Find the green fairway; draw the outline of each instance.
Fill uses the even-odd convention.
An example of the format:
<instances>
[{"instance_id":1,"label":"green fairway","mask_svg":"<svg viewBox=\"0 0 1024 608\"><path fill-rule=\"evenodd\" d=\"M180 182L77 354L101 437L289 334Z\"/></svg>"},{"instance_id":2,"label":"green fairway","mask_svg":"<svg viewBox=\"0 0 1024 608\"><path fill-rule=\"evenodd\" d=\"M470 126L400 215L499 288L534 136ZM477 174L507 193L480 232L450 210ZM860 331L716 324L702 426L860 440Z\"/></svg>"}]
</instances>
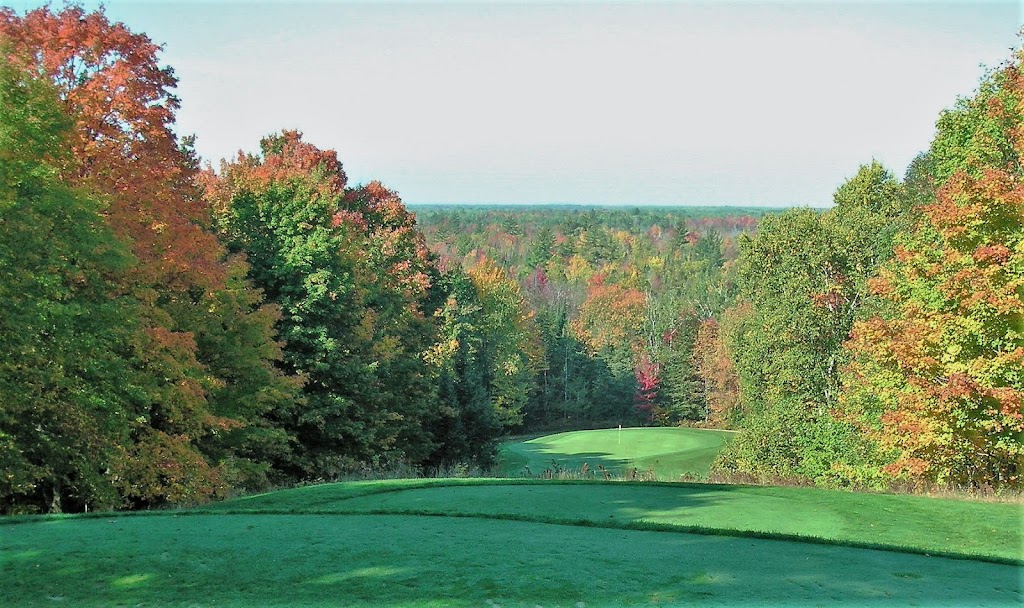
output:
<instances>
[{"instance_id":1,"label":"green fairway","mask_svg":"<svg viewBox=\"0 0 1024 608\"><path fill-rule=\"evenodd\" d=\"M245 497L200 510L81 516L0 519L0 598L9 606L501 606L548 607L732 605L1020 605L1022 601L1021 505L831 491L811 488L510 480L449 479L441 480L396 480L326 484ZM870 546L901 547L913 553L866 549ZM809 542L772 538L771 534L802 536Z\"/></svg>"},{"instance_id":2,"label":"green fairway","mask_svg":"<svg viewBox=\"0 0 1024 608\"><path fill-rule=\"evenodd\" d=\"M673 481L686 474L706 477L711 463L733 433L726 431L684 428L626 428L565 432L524 441L503 444L499 452L499 469L503 474L512 476L541 475L545 470L557 468L577 473L586 462L592 474L600 478L599 465L604 467L615 477L625 477L631 469L636 468L639 475L652 468L658 480Z\"/></svg>"},{"instance_id":3,"label":"green fairway","mask_svg":"<svg viewBox=\"0 0 1024 608\"><path fill-rule=\"evenodd\" d=\"M402 516L232 515L117 517L61 520L0 528L0 596L10 606L238 606L545 607L732 605L866 605L1019 605L1019 569L1013 566L779 541L576 527L511 521Z\"/></svg>"},{"instance_id":4,"label":"green fairway","mask_svg":"<svg viewBox=\"0 0 1024 608\"><path fill-rule=\"evenodd\" d=\"M308 487L228 501L211 509L231 513L394 514L459 515L610 527L654 527L705 532L805 537L814 541L886 547L924 553L961 555L1000 560L1024 560L1021 524L1024 513L1023 504L858 493L818 489L707 484L592 482L563 483L535 480L430 479L340 483Z\"/></svg>"},{"instance_id":5,"label":"green fairway","mask_svg":"<svg viewBox=\"0 0 1024 608\"><path fill-rule=\"evenodd\" d=\"M396 480L327 484L241 498L197 510L0 519L0 604L15 606L167 606L552 607L734 605L893 605L1006 606L1022 604L1021 504L861 494L802 488L516 480L450 479L446 480ZM786 534L803 537L808 543L782 539ZM884 552L867 545L888 546ZM934 549L945 556L925 555Z\"/></svg>"}]
</instances>

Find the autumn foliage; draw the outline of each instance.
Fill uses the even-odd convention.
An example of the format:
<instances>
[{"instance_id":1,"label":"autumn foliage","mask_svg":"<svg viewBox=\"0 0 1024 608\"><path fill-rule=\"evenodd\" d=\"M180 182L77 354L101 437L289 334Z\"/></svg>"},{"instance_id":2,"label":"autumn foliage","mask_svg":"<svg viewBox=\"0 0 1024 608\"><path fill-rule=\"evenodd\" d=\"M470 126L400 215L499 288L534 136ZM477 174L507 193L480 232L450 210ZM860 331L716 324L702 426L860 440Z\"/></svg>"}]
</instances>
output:
<instances>
[{"instance_id":1,"label":"autumn foliage","mask_svg":"<svg viewBox=\"0 0 1024 608\"><path fill-rule=\"evenodd\" d=\"M701 380L703 392L707 403L709 421L715 425L722 425L729 421L739 402L739 379L721 322L714 318L708 318L701 322L697 331L692 357L697 374Z\"/></svg>"},{"instance_id":2,"label":"autumn foliage","mask_svg":"<svg viewBox=\"0 0 1024 608\"><path fill-rule=\"evenodd\" d=\"M194 183L195 161L182 147L171 129L180 102L171 91L178 83L171 68L159 66L157 55L161 48L144 35L134 33L121 23L111 23L102 12L87 13L81 7L71 6L55 13L45 8L30 11L21 18L9 9L0 9L0 33L12 63L55 84L64 110L75 121L70 136L70 151L61 173L70 181L110 197L109 218L118 235L131 242L133 252L139 260L140 281L177 288L222 286L225 272L215 237L202 229L209 219Z\"/></svg>"},{"instance_id":3,"label":"autumn foliage","mask_svg":"<svg viewBox=\"0 0 1024 608\"><path fill-rule=\"evenodd\" d=\"M446 345L443 306L454 282L440 273L412 216L395 193L376 182L350 187L336 153L314 147L293 130L264 138L259 155L240 155L216 171L200 171L187 139L179 140L172 130L178 103L173 70L158 63L159 46L102 14L72 6L62 10L38 9L22 15L0 8L3 89L0 131L0 226L4 266L16 269L17 280L5 281L0 331L10 349L0 360L0 459L9 473L0 483L0 510L60 510L202 502L244 488L398 465L439 465L450 459L488 459L497 435L520 419L533 371L531 316L505 281L491 281L488 271L475 274L479 285L464 299L492 356L484 376L432 356ZM443 402L438 393L446 382L476 385L486 397ZM480 416L493 419L458 444L445 426L469 428ZM472 354L471 345L456 342L455 353ZM510 334L507 343L489 337Z\"/></svg>"},{"instance_id":4,"label":"autumn foliage","mask_svg":"<svg viewBox=\"0 0 1024 608\"><path fill-rule=\"evenodd\" d=\"M574 323L574 330L583 343L596 352L606 348L630 353L641 345L644 328L646 305L646 296L638 290L626 288L618 284L606 284L599 278L593 281L587 291L587 297L580 308L579 316Z\"/></svg>"},{"instance_id":5,"label":"autumn foliage","mask_svg":"<svg viewBox=\"0 0 1024 608\"><path fill-rule=\"evenodd\" d=\"M1024 278L1024 172L1020 169L1024 142L1024 79L1019 71L1019 57L993 75L973 99L964 100L940 119L938 134L931 150L939 186L932 202L921 206L922 222L899 241L895 258L872 283L872 291L891 306L886 314L861 321L855 327L849 345L856 358L850 368L846 407L853 410L867 434L878 442L886 456L882 469L887 475L921 481L988 486L1019 485L1024 467Z\"/></svg>"},{"instance_id":6,"label":"autumn foliage","mask_svg":"<svg viewBox=\"0 0 1024 608\"><path fill-rule=\"evenodd\" d=\"M135 374L128 408L134 412L124 420L127 435L113 452L100 456L99 468L116 472L124 498L134 504L149 504L181 499L202 500L219 494L223 476L237 478L243 468L260 478L267 468L256 465L241 428L261 425L262 415L277 403L294 399L294 385L275 370L272 361L280 354L272 335L273 309L263 308L261 298L245 283L242 261L230 258L208 229L209 217L196 182L196 161L171 130L179 103L171 91L176 83L172 70L157 63L158 46L123 25L109 22L102 12L88 13L75 5L56 12L43 8L19 16L9 9L0 9L0 37L4 39L5 61L21 73L47 82L69 124L61 143L69 153L51 150L44 160L61 183L103 201L102 218L115 237L130 249L132 270L111 276L116 283L115 293L134 303L132 326L137 328L128 356ZM176 480L163 473L177 467L188 467L193 473ZM163 455L139 461L138 453ZM167 446L155 453L140 446ZM140 462L151 462L152 471L140 468Z\"/></svg>"},{"instance_id":7,"label":"autumn foliage","mask_svg":"<svg viewBox=\"0 0 1024 608\"><path fill-rule=\"evenodd\" d=\"M836 190L833 209L749 212L633 209L424 209L419 222L396 193L378 182L351 185L336 152L311 144L295 129L266 136L257 150L201 170L190 139L174 135L177 79L154 42L97 12L73 6L19 13L0 7L0 451L0 512L42 512L197 503L278 483L329 479L407 465L427 473L453 465L493 463L497 439L508 431L623 424L736 426L741 431L718 462L718 469L768 479L783 476L833 485L945 484L1019 488L1024 460L1024 86L1020 54L985 79L976 94L941 115L935 139L900 181L877 162L866 164Z\"/></svg>"}]
</instances>

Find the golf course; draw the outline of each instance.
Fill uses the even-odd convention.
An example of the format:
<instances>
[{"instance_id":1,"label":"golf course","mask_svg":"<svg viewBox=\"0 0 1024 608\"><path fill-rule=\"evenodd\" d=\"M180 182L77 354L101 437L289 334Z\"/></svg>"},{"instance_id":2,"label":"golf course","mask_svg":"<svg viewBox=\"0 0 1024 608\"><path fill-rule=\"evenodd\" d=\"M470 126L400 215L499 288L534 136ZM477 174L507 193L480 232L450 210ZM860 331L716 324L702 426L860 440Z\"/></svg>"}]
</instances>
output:
<instances>
[{"instance_id":1,"label":"golf course","mask_svg":"<svg viewBox=\"0 0 1024 608\"><path fill-rule=\"evenodd\" d=\"M0 608L285 608L583 608L725 606L1024 606L1024 32L1019 2L467 1L170 2L21 0L0 5Z\"/></svg>"},{"instance_id":2,"label":"golf course","mask_svg":"<svg viewBox=\"0 0 1024 608\"><path fill-rule=\"evenodd\" d=\"M237 498L199 508L163 511L12 517L0 521L0 597L15 606L566 606L657 606L762 604L777 605L1019 605L1022 601L1021 503L857 493L819 489L682 483L506 478L360 480L314 485ZM615 463L641 458L674 474L680 465L698 473L701 456L686 457L687 446L703 454L707 443L694 439L707 431L682 431L676 450L665 438L665 429L651 429L653 449L626 456L611 447L615 432L595 431L557 435L504 446L503 459L535 453L537 459ZM623 430L624 435L640 440L647 430Z\"/></svg>"},{"instance_id":3,"label":"golf course","mask_svg":"<svg viewBox=\"0 0 1024 608\"><path fill-rule=\"evenodd\" d=\"M601 477L599 467L603 467L613 477L628 477L634 468L640 474L651 471L656 480L678 481L681 475L706 476L716 455L734 433L727 431L667 427L663 428L624 428L565 432L502 445L499 455L499 468L503 474L510 476L541 474L547 470L578 473L585 464L594 476Z\"/></svg>"}]
</instances>

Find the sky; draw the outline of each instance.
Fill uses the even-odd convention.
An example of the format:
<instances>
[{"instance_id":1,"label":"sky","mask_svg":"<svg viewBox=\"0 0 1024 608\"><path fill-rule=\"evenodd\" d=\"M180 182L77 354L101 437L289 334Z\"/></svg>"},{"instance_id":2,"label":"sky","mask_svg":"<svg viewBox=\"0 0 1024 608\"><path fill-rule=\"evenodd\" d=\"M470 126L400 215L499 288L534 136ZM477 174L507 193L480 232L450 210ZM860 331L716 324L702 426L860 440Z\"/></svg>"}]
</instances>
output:
<instances>
[{"instance_id":1,"label":"sky","mask_svg":"<svg viewBox=\"0 0 1024 608\"><path fill-rule=\"evenodd\" d=\"M862 164L878 159L899 177L916 154L929 146L938 114L975 90L985 71L1010 57L1023 21L1021 2L566 2L157 2L106 0L107 16L163 45L162 62L173 67L179 80L178 134L196 134L198 153L216 167L220 159L258 150L259 138L282 129L298 129L317 147L337 150L351 184L380 180L409 203L530 203L827 206L835 189ZM39 3L15 1L6 3L20 12Z\"/></svg>"}]
</instances>

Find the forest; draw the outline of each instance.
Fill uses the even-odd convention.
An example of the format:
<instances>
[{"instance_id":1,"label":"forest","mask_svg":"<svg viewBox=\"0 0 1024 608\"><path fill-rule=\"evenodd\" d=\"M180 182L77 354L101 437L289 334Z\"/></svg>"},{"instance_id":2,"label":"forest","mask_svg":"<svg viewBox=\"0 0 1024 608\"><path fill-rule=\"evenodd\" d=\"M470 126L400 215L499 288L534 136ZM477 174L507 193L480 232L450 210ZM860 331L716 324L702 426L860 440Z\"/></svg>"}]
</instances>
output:
<instances>
[{"instance_id":1,"label":"forest","mask_svg":"<svg viewBox=\"0 0 1024 608\"><path fill-rule=\"evenodd\" d=\"M197 504L260 489L402 469L431 476L456 465L489 467L500 439L510 434L617 426L696 426L739 430L712 468L723 479L879 490L928 488L1020 490L1024 458L1024 52L986 74L973 95L955 101L937 118L935 136L901 177L869 158L838 186L827 209L524 206L405 206L397 193L380 183L350 184L338 155L287 129L238 146L253 150L225 160L198 158L192 138L175 134L177 78L152 40L97 12L73 6L19 13L0 7L0 513L71 512Z\"/></svg>"},{"instance_id":2,"label":"forest","mask_svg":"<svg viewBox=\"0 0 1024 608\"><path fill-rule=\"evenodd\" d=\"M517 281L533 320L534 371L523 407L520 432L641 425L727 425L730 386L713 387L712 366L718 319L738 292L736 267L740 235L753 233L759 219L773 211L762 208L728 208L444 207L416 207L418 222L441 268L498 268Z\"/></svg>"}]
</instances>

